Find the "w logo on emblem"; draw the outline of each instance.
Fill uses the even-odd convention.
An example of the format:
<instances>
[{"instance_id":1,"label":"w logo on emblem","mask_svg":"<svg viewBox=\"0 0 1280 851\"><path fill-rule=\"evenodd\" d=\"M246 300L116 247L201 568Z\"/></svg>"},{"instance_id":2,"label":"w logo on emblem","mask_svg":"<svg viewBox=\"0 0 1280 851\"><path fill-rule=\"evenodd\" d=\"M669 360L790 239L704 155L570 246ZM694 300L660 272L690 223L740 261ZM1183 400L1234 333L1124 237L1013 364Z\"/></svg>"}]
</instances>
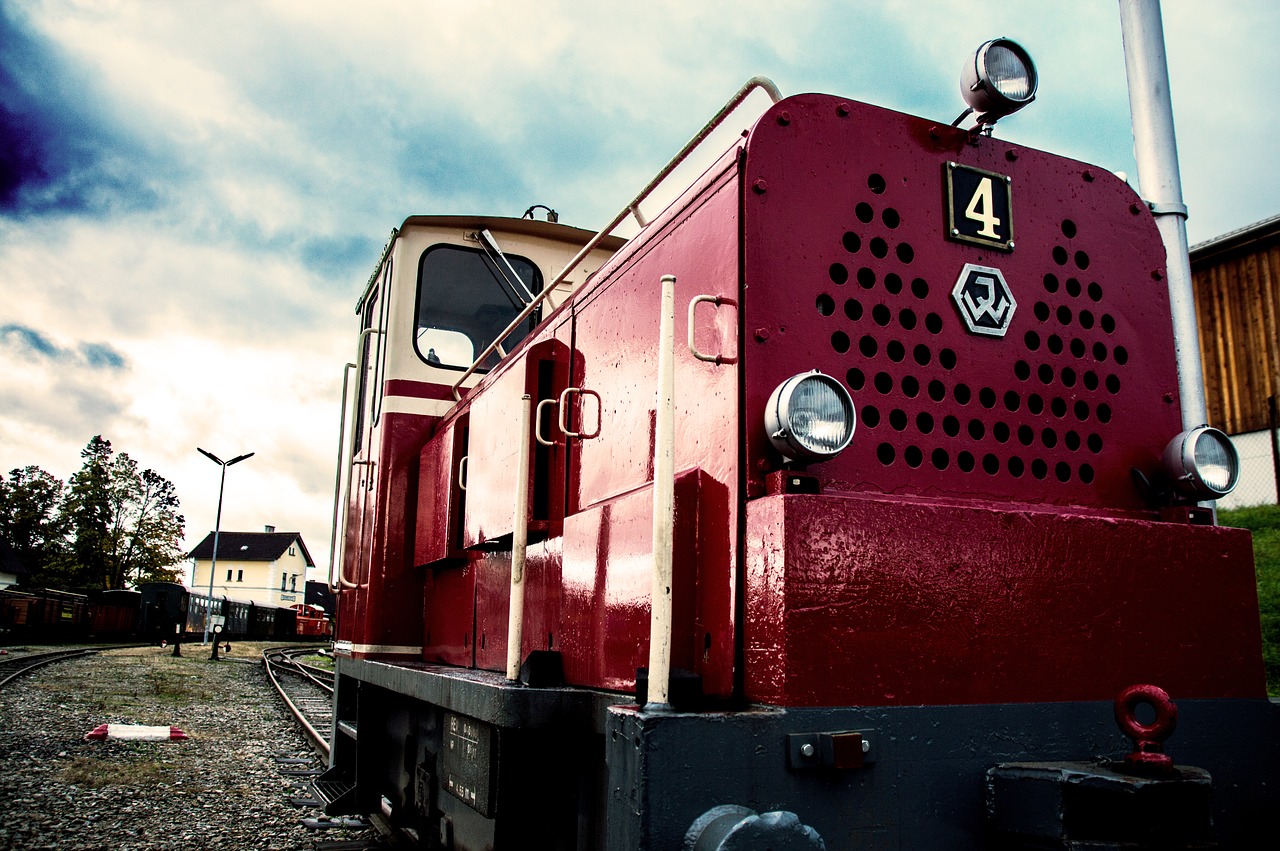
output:
<instances>
[{"instance_id":1,"label":"w logo on emblem","mask_svg":"<svg viewBox=\"0 0 1280 851\"><path fill-rule=\"evenodd\" d=\"M1016 307L1016 301L1002 274L998 269L966 263L951 293L958 310L970 333L999 337L1003 337L1010 326Z\"/></svg>"}]
</instances>

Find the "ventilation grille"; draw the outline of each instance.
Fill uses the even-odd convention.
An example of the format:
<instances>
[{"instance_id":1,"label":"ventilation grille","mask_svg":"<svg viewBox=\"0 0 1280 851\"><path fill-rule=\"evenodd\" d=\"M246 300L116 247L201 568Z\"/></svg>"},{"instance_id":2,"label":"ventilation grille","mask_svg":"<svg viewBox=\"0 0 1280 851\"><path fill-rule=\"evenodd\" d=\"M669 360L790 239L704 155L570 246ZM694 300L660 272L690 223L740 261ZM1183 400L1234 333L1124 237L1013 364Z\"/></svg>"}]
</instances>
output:
<instances>
[{"instance_id":1,"label":"ventilation grille","mask_svg":"<svg viewBox=\"0 0 1280 851\"><path fill-rule=\"evenodd\" d=\"M1097 461L1106 446L1106 430L1113 417L1112 401L1122 388L1129 350L1115 340L1116 320L1108 311L1104 287L1089 277L1090 257L1086 251L1070 249L1079 229L1070 219L1061 221L1062 240L1045 259L1041 290L1029 306L1025 292L1019 310L1031 310L1034 320L1022 336L1023 351L1008 374L979 377L947 342L962 329L954 312L938 296L948 297L953 281L931 280L911 274L916 250L901 232L902 215L892 206L863 201L854 207L858 226L845 232L829 270L830 285L816 297L816 314L838 320L830 334L830 349L854 362L842 375L860 403L861 426L875 443L875 458L886 468L902 465L1018 479L1095 482ZM883 175L872 173L867 182L870 193L881 196L887 186Z\"/></svg>"},{"instance_id":2,"label":"ventilation grille","mask_svg":"<svg viewBox=\"0 0 1280 851\"><path fill-rule=\"evenodd\" d=\"M1100 510L1147 510L1130 471L1149 470L1178 429L1177 382L1161 242L1150 215L1124 182L1074 161L990 139L971 146L965 133L873 107L811 95L786 104L786 115L758 124L748 145L743 210L747 403L760 406L780 380L812 368L845 381L858 409L859 427L848 450L814 469L830 490L924 497L941 496L1060 504ZM1010 252L948 239L947 163L954 162L1010 179L1013 247ZM972 267L998 269L1017 305L1004 336L970 332L952 297L958 278ZM749 476L778 463L762 435L748 435Z\"/></svg>"}]
</instances>

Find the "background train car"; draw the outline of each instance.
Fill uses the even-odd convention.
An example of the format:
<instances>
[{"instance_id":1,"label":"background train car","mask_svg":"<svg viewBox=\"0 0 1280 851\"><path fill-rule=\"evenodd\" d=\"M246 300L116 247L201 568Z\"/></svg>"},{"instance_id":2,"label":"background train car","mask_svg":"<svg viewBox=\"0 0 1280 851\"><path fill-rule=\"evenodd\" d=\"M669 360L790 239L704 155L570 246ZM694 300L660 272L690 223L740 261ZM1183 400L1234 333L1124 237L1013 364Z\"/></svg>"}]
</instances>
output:
<instances>
[{"instance_id":1,"label":"background train car","mask_svg":"<svg viewBox=\"0 0 1280 851\"><path fill-rule=\"evenodd\" d=\"M272 607L272 637L284 640L295 640L298 636L297 625L298 613L290 607Z\"/></svg>"},{"instance_id":2,"label":"background train car","mask_svg":"<svg viewBox=\"0 0 1280 851\"><path fill-rule=\"evenodd\" d=\"M140 626L142 599L142 593L136 590L110 590L92 593L89 597L91 620L91 634L94 639L106 641L127 639L136 636Z\"/></svg>"},{"instance_id":3,"label":"background train car","mask_svg":"<svg viewBox=\"0 0 1280 851\"><path fill-rule=\"evenodd\" d=\"M223 597L222 602L222 610L225 620L222 635L229 639L233 638L240 639L248 635L250 610L252 604Z\"/></svg>"},{"instance_id":4,"label":"background train car","mask_svg":"<svg viewBox=\"0 0 1280 851\"><path fill-rule=\"evenodd\" d=\"M7 643L22 642L54 643L68 641L83 641L88 637L91 627L91 614L87 595L47 589L34 589L24 590L6 589L0 592L0 639Z\"/></svg>"},{"instance_id":5,"label":"background train car","mask_svg":"<svg viewBox=\"0 0 1280 851\"><path fill-rule=\"evenodd\" d=\"M141 595L140 608L140 639L151 642L172 641L175 634L186 631L188 618L190 591L180 584L165 582L141 583L137 589Z\"/></svg>"},{"instance_id":6,"label":"background train car","mask_svg":"<svg viewBox=\"0 0 1280 851\"><path fill-rule=\"evenodd\" d=\"M297 637L328 637L331 633L331 624L322 608L308 604L295 604L291 607L297 614Z\"/></svg>"}]
</instances>

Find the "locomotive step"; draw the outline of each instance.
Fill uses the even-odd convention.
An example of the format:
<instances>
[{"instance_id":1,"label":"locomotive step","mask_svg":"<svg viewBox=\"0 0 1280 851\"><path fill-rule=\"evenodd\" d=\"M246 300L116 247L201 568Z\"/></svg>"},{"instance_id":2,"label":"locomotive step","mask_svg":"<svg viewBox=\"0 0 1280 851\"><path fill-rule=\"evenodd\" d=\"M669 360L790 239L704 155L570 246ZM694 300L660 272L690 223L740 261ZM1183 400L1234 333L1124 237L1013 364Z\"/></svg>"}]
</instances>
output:
<instances>
[{"instance_id":1,"label":"locomotive step","mask_svg":"<svg viewBox=\"0 0 1280 851\"><path fill-rule=\"evenodd\" d=\"M323 805L323 809L326 815L339 815L354 812L355 782L342 771L336 768L328 771L311 782L315 796Z\"/></svg>"}]
</instances>

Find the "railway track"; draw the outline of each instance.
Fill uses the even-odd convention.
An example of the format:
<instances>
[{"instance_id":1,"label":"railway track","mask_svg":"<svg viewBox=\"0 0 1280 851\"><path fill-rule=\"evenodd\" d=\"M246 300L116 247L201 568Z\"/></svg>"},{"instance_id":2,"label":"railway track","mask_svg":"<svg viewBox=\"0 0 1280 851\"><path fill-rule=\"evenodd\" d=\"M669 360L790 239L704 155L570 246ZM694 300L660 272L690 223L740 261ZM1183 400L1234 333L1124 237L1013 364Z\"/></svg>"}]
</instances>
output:
<instances>
[{"instance_id":1,"label":"railway track","mask_svg":"<svg viewBox=\"0 0 1280 851\"><path fill-rule=\"evenodd\" d=\"M0 689L14 679L26 673L48 664L55 662L87 655L97 652L94 648L77 648L73 649L0 657Z\"/></svg>"},{"instance_id":2,"label":"railway track","mask_svg":"<svg viewBox=\"0 0 1280 851\"><path fill-rule=\"evenodd\" d=\"M329 752L328 732L331 724L334 687L334 675L332 671L301 663L297 657L315 654L317 647L292 647L288 648L269 648L262 653L269 678L289 710L300 723L316 751L327 758Z\"/></svg>"}]
</instances>

